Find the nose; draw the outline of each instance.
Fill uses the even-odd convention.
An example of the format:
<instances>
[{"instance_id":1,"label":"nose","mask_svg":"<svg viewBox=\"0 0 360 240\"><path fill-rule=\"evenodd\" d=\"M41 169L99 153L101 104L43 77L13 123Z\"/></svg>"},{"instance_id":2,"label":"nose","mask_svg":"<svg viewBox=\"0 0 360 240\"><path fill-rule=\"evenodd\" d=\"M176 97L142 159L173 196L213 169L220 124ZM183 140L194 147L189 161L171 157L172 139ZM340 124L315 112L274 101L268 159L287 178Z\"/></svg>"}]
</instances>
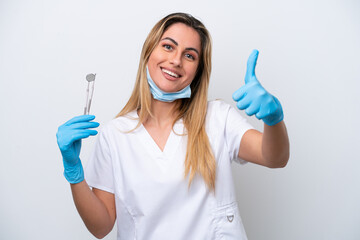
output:
<instances>
[{"instance_id":1,"label":"nose","mask_svg":"<svg viewBox=\"0 0 360 240\"><path fill-rule=\"evenodd\" d=\"M170 59L170 63L177 67L181 67L182 65L182 55L180 51L176 51L171 55Z\"/></svg>"}]
</instances>

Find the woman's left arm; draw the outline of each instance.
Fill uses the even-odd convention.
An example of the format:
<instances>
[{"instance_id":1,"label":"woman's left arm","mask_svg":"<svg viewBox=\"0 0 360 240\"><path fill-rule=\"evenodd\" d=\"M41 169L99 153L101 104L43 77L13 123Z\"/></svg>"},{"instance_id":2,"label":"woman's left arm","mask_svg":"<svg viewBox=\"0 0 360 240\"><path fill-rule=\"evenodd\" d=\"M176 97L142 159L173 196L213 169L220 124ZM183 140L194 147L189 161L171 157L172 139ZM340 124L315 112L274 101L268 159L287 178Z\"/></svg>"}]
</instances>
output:
<instances>
[{"instance_id":1,"label":"woman's left arm","mask_svg":"<svg viewBox=\"0 0 360 240\"><path fill-rule=\"evenodd\" d=\"M238 157L249 162L257 164L271 168L280 168L285 167L288 161L289 157L289 142L286 127L283 120L275 125L271 126L264 124L264 134L258 131L253 129L246 132L243 136L241 141L239 150Z\"/></svg>"},{"instance_id":2,"label":"woman's left arm","mask_svg":"<svg viewBox=\"0 0 360 240\"><path fill-rule=\"evenodd\" d=\"M264 125L264 132L262 138L262 156L268 165L268 167L274 168L285 167L288 161L290 153L289 148L289 141L287 132L286 127L283 120L277 124L272 126Z\"/></svg>"},{"instance_id":3,"label":"woman's left arm","mask_svg":"<svg viewBox=\"0 0 360 240\"><path fill-rule=\"evenodd\" d=\"M264 132L262 133L256 130L248 130L243 136L241 142L238 156L242 159L251 162L272 168L277 168L286 166L289 158L289 140L285 124L283 120L283 111L279 100L264 89L257 79L255 73L255 69L258 56L258 51L254 50L248 59L246 76L245 77L245 84L233 94L233 98L237 103L237 107L242 110L245 110L246 114L250 116L255 115L259 120L263 120L264 124Z\"/></svg>"}]
</instances>

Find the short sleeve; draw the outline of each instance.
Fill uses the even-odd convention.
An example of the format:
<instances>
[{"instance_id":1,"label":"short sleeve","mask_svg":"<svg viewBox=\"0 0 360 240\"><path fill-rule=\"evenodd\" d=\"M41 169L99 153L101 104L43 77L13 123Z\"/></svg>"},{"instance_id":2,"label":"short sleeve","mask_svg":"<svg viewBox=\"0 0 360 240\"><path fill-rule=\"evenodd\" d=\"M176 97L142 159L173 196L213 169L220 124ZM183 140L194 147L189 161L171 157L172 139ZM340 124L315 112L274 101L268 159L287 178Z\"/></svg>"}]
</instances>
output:
<instances>
[{"instance_id":1,"label":"short sleeve","mask_svg":"<svg viewBox=\"0 0 360 240\"><path fill-rule=\"evenodd\" d=\"M239 111L233 107L229 105L228 113L227 115L225 129L225 137L229 151L230 156L231 160L242 164L246 163L246 161L242 159L241 160L238 156L241 140L246 131L247 131L255 128L243 117L242 117Z\"/></svg>"},{"instance_id":2,"label":"short sleeve","mask_svg":"<svg viewBox=\"0 0 360 240\"><path fill-rule=\"evenodd\" d=\"M113 166L111 157L109 144L109 140L106 133L105 127L99 134L96 140L95 147L93 153L90 158L85 168L85 178L89 186L103 190L114 194L114 185L113 170Z\"/></svg>"}]
</instances>

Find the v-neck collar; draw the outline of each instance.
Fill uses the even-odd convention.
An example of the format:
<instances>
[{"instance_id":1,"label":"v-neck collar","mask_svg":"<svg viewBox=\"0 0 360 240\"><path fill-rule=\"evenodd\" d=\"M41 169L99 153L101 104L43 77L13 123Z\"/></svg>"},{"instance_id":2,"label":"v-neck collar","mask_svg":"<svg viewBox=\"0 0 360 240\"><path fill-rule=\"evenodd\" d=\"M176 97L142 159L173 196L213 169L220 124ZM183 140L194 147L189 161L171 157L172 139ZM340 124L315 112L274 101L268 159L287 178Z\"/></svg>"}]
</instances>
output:
<instances>
[{"instance_id":1,"label":"v-neck collar","mask_svg":"<svg viewBox=\"0 0 360 240\"><path fill-rule=\"evenodd\" d=\"M140 139L143 144L150 154L158 158L162 158L171 159L172 157L175 153L181 141L184 130L183 120L181 119L176 122L171 130L163 150L160 149L160 148L142 123L140 124L139 129ZM137 118L137 122L139 118L137 111L134 111L129 114L132 118L133 117Z\"/></svg>"},{"instance_id":2,"label":"v-neck collar","mask_svg":"<svg viewBox=\"0 0 360 240\"><path fill-rule=\"evenodd\" d=\"M153 149L157 149L157 154L163 154L168 151L167 150L169 147L171 141L172 141L173 132L172 128L171 130L164 146L163 150L162 151L159 145L158 147L158 145L143 124L141 124L141 129L144 133L145 136L148 143L151 144Z\"/></svg>"}]
</instances>

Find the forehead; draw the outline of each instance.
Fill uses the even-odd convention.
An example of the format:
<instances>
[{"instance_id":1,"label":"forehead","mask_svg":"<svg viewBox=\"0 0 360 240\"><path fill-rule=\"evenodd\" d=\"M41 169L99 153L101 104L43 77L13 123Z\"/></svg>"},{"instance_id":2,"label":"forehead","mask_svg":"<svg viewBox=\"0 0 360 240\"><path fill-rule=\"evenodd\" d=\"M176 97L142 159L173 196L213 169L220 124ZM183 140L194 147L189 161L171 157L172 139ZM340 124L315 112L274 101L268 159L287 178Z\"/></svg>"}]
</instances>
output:
<instances>
[{"instance_id":1,"label":"forehead","mask_svg":"<svg viewBox=\"0 0 360 240\"><path fill-rule=\"evenodd\" d=\"M176 41L179 45L180 46L184 46L182 47L189 48L190 47L195 48L200 51L201 49L201 43L199 33L194 29L182 23L175 23L168 27L166 31L163 34L161 39L166 38L164 37L169 37Z\"/></svg>"}]
</instances>

